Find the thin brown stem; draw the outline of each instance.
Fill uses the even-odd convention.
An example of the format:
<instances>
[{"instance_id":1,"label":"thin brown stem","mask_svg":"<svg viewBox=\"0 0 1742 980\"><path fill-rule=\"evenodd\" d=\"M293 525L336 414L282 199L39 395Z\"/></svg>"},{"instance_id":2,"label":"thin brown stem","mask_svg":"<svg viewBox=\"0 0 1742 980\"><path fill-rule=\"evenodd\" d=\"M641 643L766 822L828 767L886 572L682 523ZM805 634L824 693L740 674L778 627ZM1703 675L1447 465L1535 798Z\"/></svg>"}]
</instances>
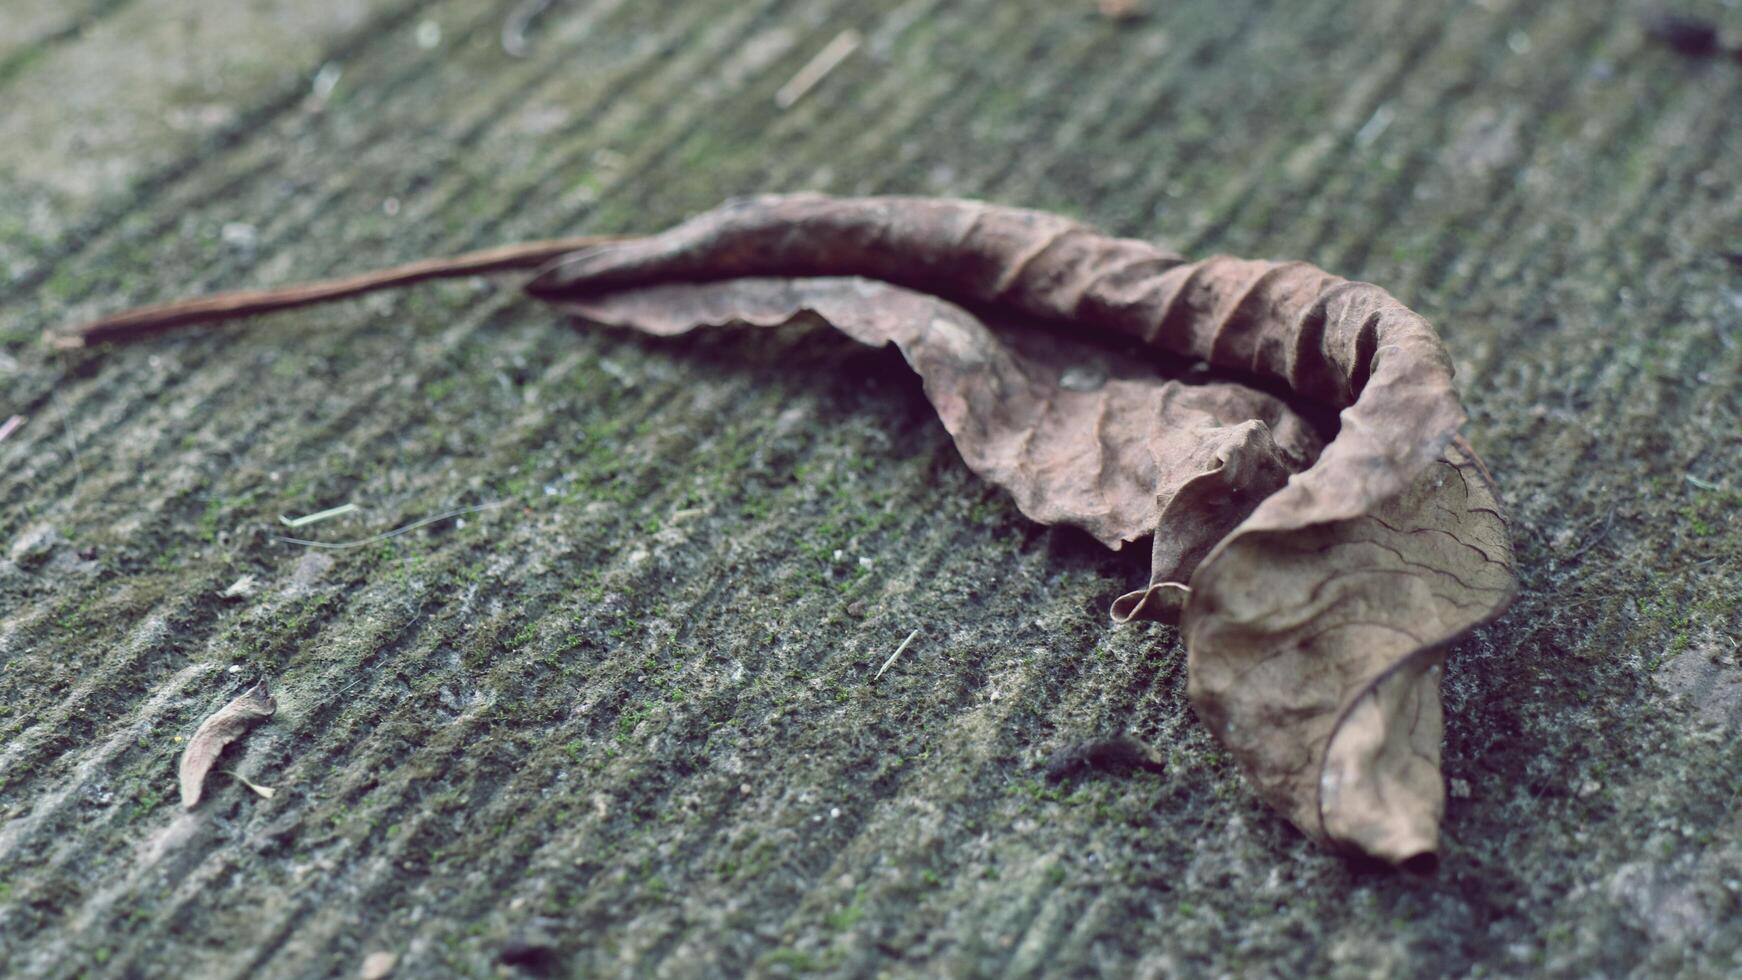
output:
<instances>
[{"instance_id":1,"label":"thin brown stem","mask_svg":"<svg viewBox=\"0 0 1742 980\"><path fill-rule=\"evenodd\" d=\"M396 288L435 278L456 277L535 268L567 252L613 240L608 235L525 242L465 253L457 256L424 260L352 276L267 289L232 291L131 309L66 330L50 330L43 338L52 348L75 349L102 343L134 339L178 327L260 314L351 297L382 289Z\"/></svg>"}]
</instances>

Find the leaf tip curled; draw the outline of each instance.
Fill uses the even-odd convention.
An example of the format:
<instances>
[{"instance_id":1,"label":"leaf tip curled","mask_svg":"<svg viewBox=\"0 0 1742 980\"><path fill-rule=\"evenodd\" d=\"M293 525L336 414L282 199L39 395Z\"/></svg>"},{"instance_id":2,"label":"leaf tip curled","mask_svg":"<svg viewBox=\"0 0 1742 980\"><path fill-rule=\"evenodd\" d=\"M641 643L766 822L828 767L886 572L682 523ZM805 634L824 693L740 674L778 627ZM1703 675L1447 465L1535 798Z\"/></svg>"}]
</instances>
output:
<instances>
[{"instance_id":1,"label":"leaf tip curled","mask_svg":"<svg viewBox=\"0 0 1742 980\"><path fill-rule=\"evenodd\" d=\"M256 724L271 717L276 712L276 702L270 691L267 680L263 677L253 686L203 721L184 749L179 768L180 791L183 808L191 810L197 806L202 796L204 780L226 746L240 737Z\"/></svg>"},{"instance_id":2,"label":"leaf tip curled","mask_svg":"<svg viewBox=\"0 0 1742 980\"><path fill-rule=\"evenodd\" d=\"M1190 598L1191 590L1186 586L1176 582L1159 582L1116 598L1109 611L1110 617L1116 624L1125 624L1142 620L1158 621L1169 625L1178 625L1182 613Z\"/></svg>"},{"instance_id":3,"label":"leaf tip curled","mask_svg":"<svg viewBox=\"0 0 1742 980\"><path fill-rule=\"evenodd\" d=\"M1324 834L1339 845L1353 848L1400 868L1439 851L1439 827L1444 811L1444 788L1440 765L1440 742L1443 726L1440 704L1439 656L1408 656L1397 666L1382 675L1346 709L1331 732L1320 771L1318 802L1319 825Z\"/></svg>"}]
</instances>

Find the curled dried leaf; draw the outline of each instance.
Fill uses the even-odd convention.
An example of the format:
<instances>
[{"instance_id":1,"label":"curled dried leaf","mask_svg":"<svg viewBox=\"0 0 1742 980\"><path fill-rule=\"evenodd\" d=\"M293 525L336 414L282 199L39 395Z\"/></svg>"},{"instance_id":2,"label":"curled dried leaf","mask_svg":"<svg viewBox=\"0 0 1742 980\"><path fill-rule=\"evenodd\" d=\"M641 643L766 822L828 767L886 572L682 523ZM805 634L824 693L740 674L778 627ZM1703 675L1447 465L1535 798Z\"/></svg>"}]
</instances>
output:
<instances>
[{"instance_id":1,"label":"curled dried leaf","mask_svg":"<svg viewBox=\"0 0 1742 980\"><path fill-rule=\"evenodd\" d=\"M808 194L737 200L655 236L585 243L532 243L300 287L220 295L119 314L50 339L66 347L130 337L176 325L293 306L439 276L524 266L555 254L526 288L591 320L672 336L704 324L771 325L815 317L870 345L895 344L923 379L927 393L970 468L1010 490L1022 511L1040 522L1080 525L1111 548L1153 534L1149 585L1116 601L1114 618L1178 621L1189 652L1191 701L1265 799L1311 836L1418 869L1434 863L1441 815L1439 665L1450 642L1503 610L1515 589L1508 531L1493 483L1471 449L1454 438L1464 419L1447 354L1430 325L1378 287L1339 278L1309 265L1213 257L1192 263L1148 242L1108 237L1062 216L969 201L890 197L846 200ZM1191 385L1159 369L1153 358L1102 346L1109 339L1208 364L1221 378ZM208 757L193 776L184 757L183 801L196 801ZM237 714L216 749L247 727Z\"/></svg>"},{"instance_id":2,"label":"curled dried leaf","mask_svg":"<svg viewBox=\"0 0 1742 980\"><path fill-rule=\"evenodd\" d=\"M276 703L264 678L203 721L184 749L179 768L180 790L183 807L191 809L197 806L202 794L204 780L225 747L243 735L255 725L271 717L276 712Z\"/></svg>"},{"instance_id":3,"label":"curled dried leaf","mask_svg":"<svg viewBox=\"0 0 1742 980\"><path fill-rule=\"evenodd\" d=\"M1146 242L1106 237L1061 216L962 201L798 195L737 201L658 235L584 248L545 267L527 289L591 319L669 335L702 323L776 323L810 312L866 343L895 342L914 366L971 468L1011 489L1023 511L1039 521L1080 524L1112 547L1154 531L1150 586L1117 601L1114 618L1179 620L1189 649L1193 703L1264 797L1310 836L1418 869L1436 861L1441 813L1439 664L1447 644L1503 609L1514 591L1508 534L1494 487L1471 450L1452 441L1464 419L1448 357L1431 326L1382 290L1304 265L1216 257L1192 263ZM1323 448L1290 406L1243 381L1188 387L1081 342L1091 335L1122 336L1285 390L1296 402L1340 410L1335 434ZM1033 341L1013 320L1052 323L1052 338ZM1080 391L1079 377L1106 378Z\"/></svg>"}]
</instances>

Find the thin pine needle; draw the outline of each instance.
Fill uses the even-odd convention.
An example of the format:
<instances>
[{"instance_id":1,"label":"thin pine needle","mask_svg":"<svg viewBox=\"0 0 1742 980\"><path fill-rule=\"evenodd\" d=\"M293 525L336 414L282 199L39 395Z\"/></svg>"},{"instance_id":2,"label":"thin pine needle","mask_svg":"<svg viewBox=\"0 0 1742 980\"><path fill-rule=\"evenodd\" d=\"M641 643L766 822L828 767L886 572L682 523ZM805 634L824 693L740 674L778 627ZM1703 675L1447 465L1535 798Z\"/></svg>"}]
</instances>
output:
<instances>
[{"instance_id":1,"label":"thin pine needle","mask_svg":"<svg viewBox=\"0 0 1742 980\"><path fill-rule=\"evenodd\" d=\"M776 92L775 101L778 108L784 110L792 107L858 48L862 39L857 31L848 28L839 34Z\"/></svg>"},{"instance_id":2,"label":"thin pine needle","mask_svg":"<svg viewBox=\"0 0 1742 980\"><path fill-rule=\"evenodd\" d=\"M326 542L275 535L277 541L325 550L347 550L365 546L394 538L426 526L446 520L505 506L513 501L501 500L494 502L457 509L440 513L383 533L360 539L342 542Z\"/></svg>"},{"instance_id":3,"label":"thin pine needle","mask_svg":"<svg viewBox=\"0 0 1742 980\"><path fill-rule=\"evenodd\" d=\"M286 527L297 528L353 512L358 509L355 503L347 503L342 505L296 518L290 518L284 515L279 515L279 519Z\"/></svg>"},{"instance_id":4,"label":"thin pine needle","mask_svg":"<svg viewBox=\"0 0 1742 980\"><path fill-rule=\"evenodd\" d=\"M915 628L882 665L873 679L878 680L896 661L920 633L920 629Z\"/></svg>"}]
</instances>

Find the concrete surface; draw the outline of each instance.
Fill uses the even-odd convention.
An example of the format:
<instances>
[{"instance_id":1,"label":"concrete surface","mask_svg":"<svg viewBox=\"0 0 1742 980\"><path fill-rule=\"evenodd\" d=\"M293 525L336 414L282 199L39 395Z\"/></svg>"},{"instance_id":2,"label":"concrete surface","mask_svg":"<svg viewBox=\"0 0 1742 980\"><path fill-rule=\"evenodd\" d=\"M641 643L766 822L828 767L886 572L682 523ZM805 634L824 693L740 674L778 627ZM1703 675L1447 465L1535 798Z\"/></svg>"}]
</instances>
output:
<instances>
[{"instance_id":1,"label":"concrete surface","mask_svg":"<svg viewBox=\"0 0 1742 980\"><path fill-rule=\"evenodd\" d=\"M369 953L394 952L402 975L653 975L1726 976L1742 971L1742 666L1741 269L1723 253L1742 249L1742 63L1687 58L1644 41L1626 4L1375 0L1137 2L1150 16L1116 23L1083 1L559 0L531 25L528 58L503 53L504 2L17 0L0 12L0 418L29 417L0 447L0 972L13 976L355 976ZM577 328L498 283L459 281L119 349L54 355L35 343L42 327L199 289L271 284L521 238L658 228L735 193L802 189L964 195L1057 210L1188 250L1307 260L1385 286L1438 324L1456 358L1478 446L1514 508L1525 594L1507 618L1458 647L1448 670L1449 853L1436 879L1411 881L1318 851L1255 800L1186 707L1182 650L1171 628L1110 628L1107 603L1143 579L1143 558L1030 524L965 470L900 359L819 331L727 332L671 343ZM191 815L174 798L179 739L263 672L282 708L220 764L278 790L268 801L220 775ZM1058 746L1122 730L1159 747L1169 771L1046 785L1039 767ZM506 504L351 551L279 542L279 519L354 501L359 512L299 532L326 541L362 538L448 509ZM862 45L791 109L776 109L774 92L848 28ZM1742 29L1742 9L1712 1L1687 6ZM874 672L914 628L922 634L880 680Z\"/></svg>"}]
</instances>

